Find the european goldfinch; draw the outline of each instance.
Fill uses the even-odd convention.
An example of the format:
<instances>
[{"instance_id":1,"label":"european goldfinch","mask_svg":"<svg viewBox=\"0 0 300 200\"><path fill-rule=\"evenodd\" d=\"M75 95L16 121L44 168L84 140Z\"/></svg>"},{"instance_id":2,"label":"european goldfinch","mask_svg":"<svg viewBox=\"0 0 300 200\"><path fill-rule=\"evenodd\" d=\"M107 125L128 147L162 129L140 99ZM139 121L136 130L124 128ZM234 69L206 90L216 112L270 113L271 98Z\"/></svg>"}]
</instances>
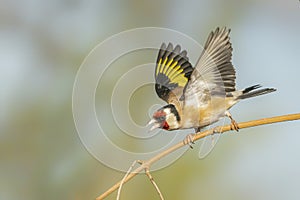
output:
<instances>
[{"instance_id":1,"label":"european goldfinch","mask_svg":"<svg viewBox=\"0 0 300 200\"><path fill-rule=\"evenodd\" d=\"M236 76L234 67L231 62L232 54L232 48L229 37L230 29L224 28L218 28L210 34L194 69L190 63L185 50L181 51L181 47L177 44L174 49L172 43L167 44L163 43L160 48L157 59L155 71L155 89L158 96L169 104L164 106L156 111L148 124L153 124L150 130L157 128L168 130L172 130L194 128L197 133L202 128L216 122L225 116L230 118L233 129L238 130L238 126L232 117L228 110L234 105L241 100L276 91L274 88L267 88L259 89L261 85L255 85L242 90L236 90L235 85ZM193 139L187 139L186 142L191 143Z\"/></svg>"}]
</instances>

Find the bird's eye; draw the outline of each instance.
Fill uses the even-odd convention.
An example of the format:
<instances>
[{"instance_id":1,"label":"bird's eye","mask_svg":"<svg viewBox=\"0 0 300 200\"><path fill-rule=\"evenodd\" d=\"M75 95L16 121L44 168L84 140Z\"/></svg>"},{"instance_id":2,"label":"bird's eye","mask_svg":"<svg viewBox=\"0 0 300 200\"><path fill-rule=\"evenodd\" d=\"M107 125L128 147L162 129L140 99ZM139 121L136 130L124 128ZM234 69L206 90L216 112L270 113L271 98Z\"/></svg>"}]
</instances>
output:
<instances>
[{"instance_id":1,"label":"bird's eye","mask_svg":"<svg viewBox=\"0 0 300 200\"><path fill-rule=\"evenodd\" d=\"M163 116L162 116L157 119L160 121L165 121L165 117Z\"/></svg>"}]
</instances>

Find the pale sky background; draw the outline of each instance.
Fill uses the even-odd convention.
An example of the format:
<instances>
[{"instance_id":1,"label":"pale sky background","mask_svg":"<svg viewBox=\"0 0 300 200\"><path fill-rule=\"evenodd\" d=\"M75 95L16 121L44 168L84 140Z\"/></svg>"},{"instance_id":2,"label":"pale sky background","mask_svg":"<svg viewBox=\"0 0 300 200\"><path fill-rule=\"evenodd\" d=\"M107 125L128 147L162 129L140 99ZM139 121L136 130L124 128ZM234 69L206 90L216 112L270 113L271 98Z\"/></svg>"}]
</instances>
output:
<instances>
[{"instance_id":1,"label":"pale sky background","mask_svg":"<svg viewBox=\"0 0 300 200\"><path fill-rule=\"evenodd\" d=\"M84 59L95 46L110 36L129 29L148 26L169 28L186 34L201 44L204 43L209 32L219 26L231 27L231 41L233 45L233 62L237 72L237 87L241 89L259 83L265 86L278 88L276 93L241 102L232 109L232 113L237 121L245 121L253 119L300 112L299 98L300 50L300 4L298 0L254 1L156 1L83 1L79 0L49 1L0 1L0 85L0 200L23 199L94 199L121 178L124 174L103 165L89 153L79 139L72 116L72 91L77 71ZM238 133L232 132L222 136L211 154L204 159L199 160L197 146L171 165L152 174L160 187L166 199L201 199L218 200L250 199L263 200L300 199L299 189L300 173L300 122L294 121L242 130ZM157 194L146 177L140 175L124 186L121 199L158 199ZM145 108L146 102L163 103L157 99L154 90L149 87L145 96L136 98L137 106L130 109L134 113ZM107 71L108 80L114 80L121 76L118 72L121 67L116 65L115 70ZM142 124L148 122L147 113L137 113L136 120ZM129 143L121 141L122 145L138 149L143 148L141 144ZM106 101L98 101L98 110L109 105ZM134 54L131 58L133 63L140 58ZM115 133L122 135L122 131L112 128ZM170 132L159 137L168 139ZM106 199L116 199L115 193ZM152 52L148 58L155 57L156 53ZM108 126L113 126L113 121L109 121ZM119 162L130 162L120 158ZM113 85L113 81L105 84Z\"/></svg>"}]
</instances>

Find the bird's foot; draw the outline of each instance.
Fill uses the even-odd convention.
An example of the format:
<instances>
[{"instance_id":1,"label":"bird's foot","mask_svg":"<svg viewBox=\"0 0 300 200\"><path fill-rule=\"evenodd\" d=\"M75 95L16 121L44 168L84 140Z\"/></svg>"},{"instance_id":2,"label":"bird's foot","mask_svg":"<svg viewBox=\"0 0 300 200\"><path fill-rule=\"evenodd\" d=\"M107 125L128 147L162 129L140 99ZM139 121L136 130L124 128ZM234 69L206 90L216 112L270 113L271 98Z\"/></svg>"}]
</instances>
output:
<instances>
[{"instance_id":1,"label":"bird's foot","mask_svg":"<svg viewBox=\"0 0 300 200\"><path fill-rule=\"evenodd\" d=\"M194 141L195 134L188 134L183 141L184 146L185 145L189 145L189 146L192 150L193 148L192 144L195 144Z\"/></svg>"},{"instance_id":2,"label":"bird's foot","mask_svg":"<svg viewBox=\"0 0 300 200\"><path fill-rule=\"evenodd\" d=\"M231 130L236 130L238 132L239 131L239 127L237 123L234 119L231 119Z\"/></svg>"},{"instance_id":3,"label":"bird's foot","mask_svg":"<svg viewBox=\"0 0 300 200\"><path fill-rule=\"evenodd\" d=\"M231 130L236 130L238 132L239 131L239 127L237 123L233 118L231 114L230 115L229 111L226 111L225 114L231 121Z\"/></svg>"}]
</instances>

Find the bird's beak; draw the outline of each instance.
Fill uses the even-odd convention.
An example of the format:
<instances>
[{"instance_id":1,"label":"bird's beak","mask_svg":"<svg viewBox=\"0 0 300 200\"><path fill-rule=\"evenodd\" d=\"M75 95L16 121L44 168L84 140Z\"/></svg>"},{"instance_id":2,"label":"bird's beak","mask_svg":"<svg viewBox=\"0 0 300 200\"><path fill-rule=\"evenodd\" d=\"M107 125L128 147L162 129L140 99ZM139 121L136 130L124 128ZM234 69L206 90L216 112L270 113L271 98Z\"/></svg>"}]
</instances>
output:
<instances>
[{"instance_id":1,"label":"bird's beak","mask_svg":"<svg viewBox=\"0 0 300 200\"><path fill-rule=\"evenodd\" d=\"M155 123L157 121L154 119L152 119L148 122L147 126L148 126Z\"/></svg>"},{"instance_id":2,"label":"bird's beak","mask_svg":"<svg viewBox=\"0 0 300 200\"><path fill-rule=\"evenodd\" d=\"M152 124L154 124L150 129L149 131L153 131L155 129L160 127L160 126L159 122L158 124L156 120L152 119L151 119L147 125L148 126Z\"/></svg>"}]
</instances>

